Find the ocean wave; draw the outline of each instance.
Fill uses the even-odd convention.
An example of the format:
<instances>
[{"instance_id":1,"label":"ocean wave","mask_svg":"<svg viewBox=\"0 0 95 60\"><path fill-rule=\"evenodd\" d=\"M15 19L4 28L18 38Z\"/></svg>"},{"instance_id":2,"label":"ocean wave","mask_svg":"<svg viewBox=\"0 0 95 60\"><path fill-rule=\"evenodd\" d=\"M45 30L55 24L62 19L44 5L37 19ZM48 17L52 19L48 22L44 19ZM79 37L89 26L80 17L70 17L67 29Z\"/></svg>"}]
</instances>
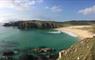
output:
<instances>
[{"instance_id":1,"label":"ocean wave","mask_svg":"<svg viewBox=\"0 0 95 60\"><path fill-rule=\"evenodd\" d=\"M63 32L60 31L52 31L50 32L47 33L59 34Z\"/></svg>"},{"instance_id":2,"label":"ocean wave","mask_svg":"<svg viewBox=\"0 0 95 60\"><path fill-rule=\"evenodd\" d=\"M71 32L63 31L65 33L71 36L76 37L77 37L77 35Z\"/></svg>"}]
</instances>

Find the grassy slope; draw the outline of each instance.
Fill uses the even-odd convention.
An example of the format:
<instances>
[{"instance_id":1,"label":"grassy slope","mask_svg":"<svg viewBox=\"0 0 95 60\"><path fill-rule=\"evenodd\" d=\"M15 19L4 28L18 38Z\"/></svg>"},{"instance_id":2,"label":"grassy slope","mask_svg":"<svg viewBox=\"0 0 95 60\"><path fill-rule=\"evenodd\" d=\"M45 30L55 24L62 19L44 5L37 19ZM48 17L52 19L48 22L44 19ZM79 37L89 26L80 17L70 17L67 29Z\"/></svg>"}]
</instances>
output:
<instances>
[{"instance_id":1,"label":"grassy slope","mask_svg":"<svg viewBox=\"0 0 95 60\"><path fill-rule=\"evenodd\" d=\"M73 45L72 47L65 51L65 53L63 53L62 58L60 60L95 60L95 37L92 38L87 38L87 39L85 39ZM95 32L95 27L93 26L93 32ZM66 54L65 54L66 53Z\"/></svg>"}]
</instances>

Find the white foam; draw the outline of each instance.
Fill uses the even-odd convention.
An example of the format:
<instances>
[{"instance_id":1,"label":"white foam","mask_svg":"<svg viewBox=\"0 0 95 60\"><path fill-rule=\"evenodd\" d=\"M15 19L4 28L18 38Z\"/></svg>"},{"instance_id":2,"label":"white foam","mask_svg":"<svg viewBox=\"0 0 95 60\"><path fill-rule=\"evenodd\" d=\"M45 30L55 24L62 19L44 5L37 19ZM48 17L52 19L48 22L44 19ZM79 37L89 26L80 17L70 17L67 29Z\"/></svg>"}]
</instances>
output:
<instances>
[{"instance_id":1,"label":"white foam","mask_svg":"<svg viewBox=\"0 0 95 60\"><path fill-rule=\"evenodd\" d=\"M62 32L74 37L77 37L77 35L71 32L66 31L62 31L58 30L57 31L49 32L47 33L51 33L55 34L62 33Z\"/></svg>"},{"instance_id":2,"label":"white foam","mask_svg":"<svg viewBox=\"0 0 95 60\"><path fill-rule=\"evenodd\" d=\"M51 32L47 32L50 33L55 33L53 34L59 33L63 33L60 31L55 31Z\"/></svg>"},{"instance_id":3,"label":"white foam","mask_svg":"<svg viewBox=\"0 0 95 60\"><path fill-rule=\"evenodd\" d=\"M77 37L77 35L71 32L63 31L61 32L63 32L70 35L70 36Z\"/></svg>"}]
</instances>

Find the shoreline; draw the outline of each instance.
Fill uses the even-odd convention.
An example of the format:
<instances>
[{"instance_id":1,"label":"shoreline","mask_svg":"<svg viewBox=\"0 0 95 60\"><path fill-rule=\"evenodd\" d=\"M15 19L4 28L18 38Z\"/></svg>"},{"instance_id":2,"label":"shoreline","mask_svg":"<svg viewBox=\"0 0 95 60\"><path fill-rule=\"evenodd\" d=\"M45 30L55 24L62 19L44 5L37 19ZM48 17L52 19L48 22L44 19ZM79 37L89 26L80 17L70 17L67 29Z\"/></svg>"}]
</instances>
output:
<instances>
[{"instance_id":1,"label":"shoreline","mask_svg":"<svg viewBox=\"0 0 95 60\"><path fill-rule=\"evenodd\" d=\"M63 32L74 37L76 37L80 40L78 41L82 41L87 38L93 38L95 35L95 33L90 32L92 31L81 29L88 26L69 26L71 27L66 27L58 28L54 29L62 32ZM67 53L70 49L69 47L67 50L63 50L59 52L59 56L57 60L60 60L61 59L63 55L61 54L65 53L63 54L67 54ZM72 44L71 48L73 46ZM75 50L77 51L76 48ZM90 25L90 27L91 27L91 26Z\"/></svg>"},{"instance_id":2,"label":"shoreline","mask_svg":"<svg viewBox=\"0 0 95 60\"><path fill-rule=\"evenodd\" d=\"M69 26L71 27L66 27L58 28L54 29L62 32L63 32L70 35L74 37L78 37L81 41L82 40L86 38L92 38L95 34L91 32L89 30L85 30L81 29L88 26L86 26ZM90 27L89 25L88 27Z\"/></svg>"},{"instance_id":3,"label":"shoreline","mask_svg":"<svg viewBox=\"0 0 95 60\"><path fill-rule=\"evenodd\" d=\"M73 37L79 37L77 35L71 32L65 31L66 30L62 31L60 31L67 34Z\"/></svg>"}]
</instances>

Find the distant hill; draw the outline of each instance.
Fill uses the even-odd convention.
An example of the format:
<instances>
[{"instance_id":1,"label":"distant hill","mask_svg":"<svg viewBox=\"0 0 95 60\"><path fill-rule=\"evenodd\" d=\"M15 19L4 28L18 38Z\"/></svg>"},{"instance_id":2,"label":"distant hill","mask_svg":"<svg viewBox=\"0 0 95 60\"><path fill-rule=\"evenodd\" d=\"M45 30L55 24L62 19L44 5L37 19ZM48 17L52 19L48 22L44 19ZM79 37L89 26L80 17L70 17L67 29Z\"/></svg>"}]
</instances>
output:
<instances>
[{"instance_id":1,"label":"distant hill","mask_svg":"<svg viewBox=\"0 0 95 60\"><path fill-rule=\"evenodd\" d=\"M93 20L85 21L87 20L83 21L76 21L72 20L74 21L67 21L63 22L63 24L67 24L76 25L86 25L95 24L95 20Z\"/></svg>"}]
</instances>

